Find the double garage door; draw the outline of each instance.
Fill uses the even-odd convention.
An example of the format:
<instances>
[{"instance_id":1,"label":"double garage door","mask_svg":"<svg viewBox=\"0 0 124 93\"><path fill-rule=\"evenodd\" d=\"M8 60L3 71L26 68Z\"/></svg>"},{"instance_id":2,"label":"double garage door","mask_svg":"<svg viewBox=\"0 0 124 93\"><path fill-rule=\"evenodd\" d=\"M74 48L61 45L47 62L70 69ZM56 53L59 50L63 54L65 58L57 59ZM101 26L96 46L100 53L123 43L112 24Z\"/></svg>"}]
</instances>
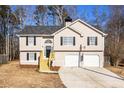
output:
<instances>
[{"instance_id":1,"label":"double garage door","mask_svg":"<svg viewBox=\"0 0 124 93\"><path fill-rule=\"evenodd\" d=\"M98 55L83 55L83 61L82 66L89 67L99 67L100 66L100 62L99 57ZM68 67L74 67L79 66L79 56L77 55L66 55L65 58L65 66Z\"/></svg>"}]
</instances>

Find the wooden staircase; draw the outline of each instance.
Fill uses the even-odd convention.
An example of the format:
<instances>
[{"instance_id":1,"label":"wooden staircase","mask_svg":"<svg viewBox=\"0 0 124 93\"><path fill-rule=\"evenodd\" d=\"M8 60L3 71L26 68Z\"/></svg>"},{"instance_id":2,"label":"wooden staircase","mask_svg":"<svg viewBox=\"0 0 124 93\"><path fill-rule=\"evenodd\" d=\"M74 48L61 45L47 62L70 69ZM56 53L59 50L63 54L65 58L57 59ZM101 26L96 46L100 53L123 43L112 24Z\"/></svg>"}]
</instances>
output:
<instances>
[{"instance_id":1,"label":"wooden staircase","mask_svg":"<svg viewBox=\"0 0 124 93\"><path fill-rule=\"evenodd\" d=\"M43 51L41 51L40 54L39 67L39 72L50 72L51 70L52 65L52 61L55 60L55 53L54 52L50 52L50 55L48 59L44 59L43 55Z\"/></svg>"}]
</instances>

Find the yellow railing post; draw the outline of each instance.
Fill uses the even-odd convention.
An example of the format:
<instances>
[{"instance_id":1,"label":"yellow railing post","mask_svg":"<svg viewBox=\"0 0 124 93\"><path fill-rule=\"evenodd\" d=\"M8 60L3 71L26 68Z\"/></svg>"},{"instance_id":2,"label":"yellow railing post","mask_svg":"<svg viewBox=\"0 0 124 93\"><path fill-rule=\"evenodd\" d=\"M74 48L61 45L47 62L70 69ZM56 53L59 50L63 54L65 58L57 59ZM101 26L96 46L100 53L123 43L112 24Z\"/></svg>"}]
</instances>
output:
<instances>
[{"instance_id":1,"label":"yellow railing post","mask_svg":"<svg viewBox=\"0 0 124 93\"><path fill-rule=\"evenodd\" d=\"M48 59L49 65L49 69L51 67L51 63L54 59L55 61L55 54L52 50L52 52L50 52L49 61Z\"/></svg>"}]
</instances>

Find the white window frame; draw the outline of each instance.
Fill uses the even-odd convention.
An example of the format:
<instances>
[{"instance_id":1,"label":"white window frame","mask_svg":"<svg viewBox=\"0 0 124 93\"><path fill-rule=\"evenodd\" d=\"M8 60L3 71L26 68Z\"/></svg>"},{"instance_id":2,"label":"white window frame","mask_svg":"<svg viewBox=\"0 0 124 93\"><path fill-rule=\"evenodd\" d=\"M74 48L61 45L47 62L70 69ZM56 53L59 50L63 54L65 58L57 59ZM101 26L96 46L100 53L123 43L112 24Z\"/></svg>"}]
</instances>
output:
<instances>
[{"instance_id":1,"label":"white window frame","mask_svg":"<svg viewBox=\"0 0 124 93\"><path fill-rule=\"evenodd\" d=\"M34 37L28 37L28 44L29 46L33 46L34 44Z\"/></svg>"},{"instance_id":2,"label":"white window frame","mask_svg":"<svg viewBox=\"0 0 124 93\"><path fill-rule=\"evenodd\" d=\"M63 45L73 45L73 37L63 37Z\"/></svg>"},{"instance_id":3,"label":"white window frame","mask_svg":"<svg viewBox=\"0 0 124 93\"><path fill-rule=\"evenodd\" d=\"M96 37L95 36L93 37L89 37L89 45L96 45Z\"/></svg>"},{"instance_id":4,"label":"white window frame","mask_svg":"<svg viewBox=\"0 0 124 93\"><path fill-rule=\"evenodd\" d=\"M34 61L35 60L34 57L35 53L31 52L29 54L29 59L30 61Z\"/></svg>"},{"instance_id":5,"label":"white window frame","mask_svg":"<svg viewBox=\"0 0 124 93\"><path fill-rule=\"evenodd\" d=\"M28 58L29 60L27 61L35 61L37 60L37 54L38 53L34 52L28 52L29 56L28 54ZM36 60L35 59L35 53L36 53Z\"/></svg>"}]
</instances>

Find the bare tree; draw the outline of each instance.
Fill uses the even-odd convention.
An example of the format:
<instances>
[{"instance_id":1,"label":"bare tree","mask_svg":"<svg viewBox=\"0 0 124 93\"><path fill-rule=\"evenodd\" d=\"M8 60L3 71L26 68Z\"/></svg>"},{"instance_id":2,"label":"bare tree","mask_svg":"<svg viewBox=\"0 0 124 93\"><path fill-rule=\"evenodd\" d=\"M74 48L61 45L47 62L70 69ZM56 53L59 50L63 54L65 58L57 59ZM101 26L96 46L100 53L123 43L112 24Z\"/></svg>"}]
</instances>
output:
<instances>
[{"instance_id":1,"label":"bare tree","mask_svg":"<svg viewBox=\"0 0 124 93\"><path fill-rule=\"evenodd\" d=\"M19 52L18 47L18 43L17 40L16 42L17 38L15 33L18 31L15 31L15 29L19 24L20 26L20 22L21 23L19 18L16 16L14 12L11 12L11 13L9 17L9 28L8 26L9 34L9 59L12 60L13 60L19 55L15 54L18 50Z\"/></svg>"},{"instance_id":2,"label":"bare tree","mask_svg":"<svg viewBox=\"0 0 124 93\"><path fill-rule=\"evenodd\" d=\"M75 20L76 19L78 18L77 10L77 6L73 5L68 5L64 6L64 7L67 13L66 12L66 16L70 16L71 18Z\"/></svg>"},{"instance_id":3,"label":"bare tree","mask_svg":"<svg viewBox=\"0 0 124 93\"><path fill-rule=\"evenodd\" d=\"M8 31L9 17L11 11L10 6L7 5L3 6L1 4L0 9L0 30L2 37L3 42L0 43L4 43L1 45L3 45L2 49L3 49L2 53L5 54L9 53L8 52L8 42L7 44Z\"/></svg>"},{"instance_id":4,"label":"bare tree","mask_svg":"<svg viewBox=\"0 0 124 93\"><path fill-rule=\"evenodd\" d=\"M77 7L75 6L70 6L56 5L51 5L53 6L48 6L48 8L54 16L55 19L58 19L55 21L57 21L59 25L64 25L65 23L65 19L64 21L65 17L70 16L74 19L78 18L77 17L76 13L77 11L76 12Z\"/></svg>"},{"instance_id":5,"label":"bare tree","mask_svg":"<svg viewBox=\"0 0 124 93\"><path fill-rule=\"evenodd\" d=\"M101 7L102 6L97 6L95 7L94 7L92 12L93 18L91 21L92 25L99 29L103 29L103 27L107 17L107 14L103 8L102 11L100 11Z\"/></svg>"},{"instance_id":6,"label":"bare tree","mask_svg":"<svg viewBox=\"0 0 124 93\"><path fill-rule=\"evenodd\" d=\"M86 22L88 22L88 18L87 20L88 16L88 13L87 10L82 10L82 12L81 16L78 17Z\"/></svg>"},{"instance_id":7,"label":"bare tree","mask_svg":"<svg viewBox=\"0 0 124 93\"><path fill-rule=\"evenodd\" d=\"M106 53L110 56L112 65L117 66L118 66L118 64L120 61L121 60L120 53L121 52L124 45L123 40L121 36L123 33L124 35L124 16L123 12L124 8L123 6L110 6L111 14L111 15L107 24L107 29L108 35L106 45Z\"/></svg>"},{"instance_id":8,"label":"bare tree","mask_svg":"<svg viewBox=\"0 0 124 93\"><path fill-rule=\"evenodd\" d=\"M46 6L42 5L38 5L40 6L36 6L36 9L34 13L34 18L36 21L36 25L44 25L44 21L46 12L47 10Z\"/></svg>"},{"instance_id":9,"label":"bare tree","mask_svg":"<svg viewBox=\"0 0 124 93\"><path fill-rule=\"evenodd\" d=\"M6 54L9 55L9 59L11 60L12 53L11 55L12 51L16 50L14 49L16 48L12 46L14 45L13 39L11 35L13 35L14 31L13 30L14 26L18 23L17 20L16 16L12 13L11 8L10 6L0 6L0 35L1 33L0 38L0 43L1 47L0 47L2 51L0 51L2 54Z\"/></svg>"},{"instance_id":10,"label":"bare tree","mask_svg":"<svg viewBox=\"0 0 124 93\"><path fill-rule=\"evenodd\" d=\"M48 8L56 17L57 18L60 25L63 25L64 21L64 18L66 14L65 10L63 5L50 5L52 6L48 6Z\"/></svg>"},{"instance_id":11,"label":"bare tree","mask_svg":"<svg viewBox=\"0 0 124 93\"><path fill-rule=\"evenodd\" d=\"M19 24L17 26L21 29L23 29L25 25L26 15L27 9L26 11L26 6L16 6L16 9L13 14L15 14L15 15L18 20Z\"/></svg>"}]
</instances>

